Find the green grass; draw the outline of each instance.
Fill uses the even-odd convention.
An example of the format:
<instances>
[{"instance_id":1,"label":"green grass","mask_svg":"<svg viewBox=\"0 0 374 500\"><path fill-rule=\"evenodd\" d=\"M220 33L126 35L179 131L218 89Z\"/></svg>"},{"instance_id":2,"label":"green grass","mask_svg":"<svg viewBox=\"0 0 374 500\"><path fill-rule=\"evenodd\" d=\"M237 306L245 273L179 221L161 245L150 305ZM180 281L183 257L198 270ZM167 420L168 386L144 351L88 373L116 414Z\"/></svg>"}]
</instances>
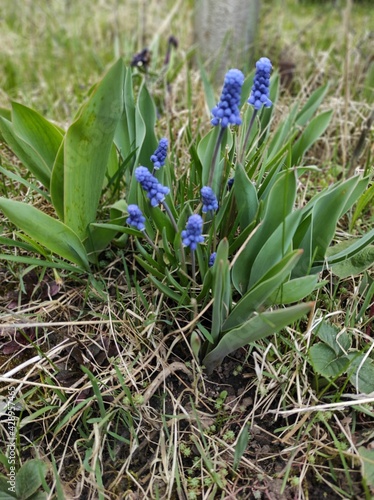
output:
<instances>
[{"instance_id":1,"label":"green grass","mask_svg":"<svg viewBox=\"0 0 374 500\"><path fill-rule=\"evenodd\" d=\"M195 359L188 340L195 324L149 282L134 257L135 242L131 252L113 247L102 255L94 277L88 281L67 270L56 271L4 261L0 265L1 340L3 348L17 329L22 347L0 352L1 395L6 398L8 387L16 387L19 407L17 467L37 457L49 467L43 488L50 498L161 498L259 498L284 494L291 498L372 498L372 457L366 458L372 438L373 397L358 393L346 371L328 379L313 368L309 352L318 342L318 325L323 316L340 331L347 330L353 351L373 356L373 269L342 279L326 271L324 286L309 298L315 301L314 314L266 341L257 342L229 357L218 371L208 378ZM153 53L147 82L160 110L156 134L173 137L171 156L179 176L188 170L194 144L209 128L209 116L199 71L193 65L191 2L156 1L124 2L99 0L74 2L13 0L2 7L0 38L3 48L0 60L0 107L9 108L11 99L30 106L64 127L73 117L90 88L119 55L129 62L134 54L147 45ZM268 55L276 68L287 62L294 64L291 81L284 87L274 124L287 112L298 94L303 101L320 85L330 82L324 109L334 109L334 118L323 138L308 152L307 164L320 166L323 175L310 172L299 203L346 173L374 101L371 51L374 11L369 4L354 2L349 20L344 16L345 2L263 1L257 56ZM21 195L34 205L46 203L30 191L28 186L1 176L0 195L17 198ZM372 174L372 131L368 131L353 167ZM352 230L357 233L372 227L374 214L370 201L363 208ZM180 41L169 70L162 67L168 38L173 33ZM4 144L0 144L1 165L17 173L22 169ZM337 238L343 239L352 219L352 214L340 222ZM2 233L13 237L14 228L1 216ZM0 454L0 472L7 473L8 461ZM8 442L5 425L0 428L1 442ZM165 81L172 81L172 93L167 93ZM18 254L28 255L21 247Z\"/></svg>"}]
</instances>

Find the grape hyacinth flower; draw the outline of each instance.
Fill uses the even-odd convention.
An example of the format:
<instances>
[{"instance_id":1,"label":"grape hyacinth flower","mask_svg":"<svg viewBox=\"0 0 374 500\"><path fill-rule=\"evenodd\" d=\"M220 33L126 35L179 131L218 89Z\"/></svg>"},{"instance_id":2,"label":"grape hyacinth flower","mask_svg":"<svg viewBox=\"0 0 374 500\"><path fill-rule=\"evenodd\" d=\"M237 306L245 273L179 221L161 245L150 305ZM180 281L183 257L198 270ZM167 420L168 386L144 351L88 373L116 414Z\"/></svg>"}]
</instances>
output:
<instances>
[{"instance_id":1,"label":"grape hyacinth flower","mask_svg":"<svg viewBox=\"0 0 374 500\"><path fill-rule=\"evenodd\" d=\"M212 267L214 264L216 257L217 253L215 252L213 252L210 256L208 264L209 267Z\"/></svg>"},{"instance_id":2,"label":"grape hyacinth flower","mask_svg":"<svg viewBox=\"0 0 374 500\"><path fill-rule=\"evenodd\" d=\"M162 138L159 142L158 146L156 150L150 159L154 165L154 167L157 171L160 167L164 166L167 154L168 145L168 141L167 138Z\"/></svg>"},{"instance_id":3,"label":"grape hyacinth flower","mask_svg":"<svg viewBox=\"0 0 374 500\"><path fill-rule=\"evenodd\" d=\"M227 189L230 191L234 183L234 177L230 178L229 178L227 182Z\"/></svg>"},{"instance_id":4,"label":"grape hyacinth flower","mask_svg":"<svg viewBox=\"0 0 374 500\"><path fill-rule=\"evenodd\" d=\"M190 247L192 251L196 250L198 244L203 242L204 238L202 235L203 224L203 220L201 216L197 214L192 214L189 218L187 222L186 229L182 231L181 235L182 237L182 241L183 245Z\"/></svg>"},{"instance_id":5,"label":"grape hyacinth flower","mask_svg":"<svg viewBox=\"0 0 374 500\"><path fill-rule=\"evenodd\" d=\"M202 199L203 206L202 211L204 213L211 211L216 211L218 208L218 203L217 198L214 192L211 187L205 186L200 191Z\"/></svg>"},{"instance_id":6,"label":"grape hyacinth flower","mask_svg":"<svg viewBox=\"0 0 374 500\"><path fill-rule=\"evenodd\" d=\"M145 229L145 218L142 212L138 206L134 204L130 204L127 209L129 216L126 221L129 225L134 227L140 231L144 231Z\"/></svg>"},{"instance_id":7,"label":"grape hyacinth flower","mask_svg":"<svg viewBox=\"0 0 374 500\"><path fill-rule=\"evenodd\" d=\"M227 73L224 80L224 84L220 100L216 107L213 108L212 112L213 118L211 122L214 126L219 125L223 128L227 127L229 124L236 125L241 125L240 111L239 109L242 87L244 80L244 75L239 69L230 69Z\"/></svg>"},{"instance_id":8,"label":"grape hyacinth flower","mask_svg":"<svg viewBox=\"0 0 374 500\"><path fill-rule=\"evenodd\" d=\"M166 195L170 192L169 188L160 184L156 178L151 174L147 168L143 166L140 166L135 169L135 174L136 180L140 183L142 187L146 192L147 196L149 199L152 207L154 207L164 200Z\"/></svg>"},{"instance_id":9,"label":"grape hyacinth flower","mask_svg":"<svg viewBox=\"0 0 374 500\"><path fill-rule=\"evenodd\" d=\"M266 57L262 57L257 61L256 66L256 71L252 88L248 103L258 110L263 106L269 107L273 104L269 98L269 94L270 74L272 69L272 65L270 60Z\"/></svg>"}]
</instances>

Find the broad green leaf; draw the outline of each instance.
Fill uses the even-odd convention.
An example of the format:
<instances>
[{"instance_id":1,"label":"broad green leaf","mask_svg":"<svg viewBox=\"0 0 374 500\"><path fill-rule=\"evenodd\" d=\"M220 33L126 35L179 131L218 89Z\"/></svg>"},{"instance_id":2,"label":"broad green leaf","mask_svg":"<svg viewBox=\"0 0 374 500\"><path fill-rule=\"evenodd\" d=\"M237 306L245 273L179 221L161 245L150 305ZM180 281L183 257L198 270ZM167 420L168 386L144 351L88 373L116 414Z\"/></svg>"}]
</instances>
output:
<instances>
[{"instance_id":1,"label":"broad green leaf","mask_svg":"<svg viewBox=\"0 0 374 500\"><path fill-rule=\"evenodd\" d=\"M43 245L52 252L75 263L82 269L89 270L89 264L86 252L81 242L78 237L71 229L61 222L42 212L31 205L24 203L4 198L0 198L0 208L13 224L14 224L37 242Z\"/></svg>"},{"instance_id":2,"label":"broad green leaf","mask_svg":"<svg viewBox=\"0 0 374 500\"><path fill-rule=\"evenodd\" d=\"M361 215L364 210L370 203L373 204L374 196L374 184L372 184L360 197L357 202L357 204L350 223L350 231L352 231L357 220ZM374 62L373 64L373 69L374 67Z\"/></svg>"},{"instance_id":3,"label":"broad green leaf","mask_svg":"<svg viewBox=\"0 0 374 500\"><path fill-rule=\"evenodd\" d=\"M335 234L337 222L341 216L343 207L346 207L347 199L351 197L351 193L356 190L359 177L355 177L334 186L317 195L302 209L305 217L309 219L303 239L300 242L301 236L297 231L296 236L298 241L293 242L299 247L304 249L304 253L293 273L293 277L300 277L313 272L319 272L323 266L326 256L327 250Z\"/></svg>"},{"instance_id":4,"label":"broad green leaf","mask_svg":"<svg viewBox=\"0 0 374 500\"><path fill-rule=\"evenodd\" d=\"M346 371L349 365L349 360L347 356L343 355L337 355L335 351L325 343L320 342L313 345L309 351L309 355L311 363L315 371L328 379L334 379Z\"/></svg>"},{"instance_id":5,"label":"broad green leaf","mask_svg":"<svg viewBox=\"0 0 374 500\"><path fill-rule=\"evenodd\" d=\"M310 312L314 306L314 302L309 303L304 303L282 309L261 313L252 318L239 327L235 328L224 334L216 347L205 357L203 361L208 373L211 373L222 361L226 356L237 349L257 340L262 339L277 332L286 326L298 320Z\"/></svg>"},{"instance_id":6,"label":"broad green leaf","mask_svg":"<svg viewBox=\"0 0 374 500\"><path fill-rule=\"evenodd\" d=\"M92 262L96 262L98 254L105 249L118 233L118 226L122 228L121 224L125 223L126 217L121 217L121 218L114 220L109 223L93 223L89 225L88 236L85 242L85 247L88 254Z\"/></svg>"},{"instance_id":7,"label":"broad green leaf","mask_svg":"<svg viewBox=\"0 0 374 500\"><path fill-rule=\"evenodd\" d=\"M114 141L123 159L126 158L135 146L135 101L133 93L131 68L125 68L124 85L124 107L123 112L117 126L114 138Z\"/></svg>"},{"instance_id":8,"label":"broad green leaf","mask_svg":"<svg viewBox=\"0 0 374 500\"><path fill-rule=\"evenodd\" d=\"M358 449L358 453L361 460L361 469L363 478L367 486L374 488L374 449L370 449L360 446ZM371 65L374 67L374 64Z\"/></svg>"},{"instance_id":9,"label":"broad green leaf","mask_svg":"<svg viewBox=\"0 0 374 500\"><path fill-rule=\"evenodd\" d=\"M317 285L319 277L316 273L315 275L305 276L298 278L292 279L284 283L277 289L275 293L270 296L267 302L269 304L285 304L283 305L294 303L299 301L310 295L315 289L322 285Z\"/></svg>"},{"instance_id":10,"label":"broad green leaf","mask_svg":"<svg viewBox=\"0 0 374 500\"><path fill-rule=\"evenodd\" d=\"M64 219L64 151L64 147L65 137L56 156L54 165L53 165L50 182L50 190L51 198L55 211L59 218L63 223Z\"/></svg>"},{"instance_id":11,"label":"broad green leaf","mask_svg":"<svg viewBox=\"0 0 374 500\"><path fill-rule=\"evenodd\" d=\"M292 211L294 204L296 193L296 178L294 170L288 170L278 174L278 178L272 187L266 200L264 217L261 224L241 252L233 267L232 276L233 283L236 289L242 294L247 292L253 264L257 256L268 239ZM283 245L280 250L283 251Z\"/></svg>"},{"instance_id":12,"label":"broad green leaf","mask_svg":"<svg viewBox=\"0 0 374 500\"><path fill-rule=\"evenodd\" d=\"M296 250L285 257L268 271L263 277L260 282L250 289L239 301L233 309L229 316L222 326L222 330L225 331L232 329L247 321L253 313L261 307L272 293L279 287L289 274L301 255L301 251Z\"/></svg>"},{"instance_id":13,"label":"broad green leaf","mask_svg":"<svg viewBox=\"0 0 374 500\"><path fill-rule=\"evenodd\" d=\"M235 179L233 187L239 215L240 227L242 231L253 221L256 215L258 206L257 192L252 182L248 177L242 165L238 164L235 170Z\"/></svg>"},{"instance_id":14,"label":"broad green leaf","mask_svg":"<svg viewBox=\"0 0 374 500\"><path fill-rule=\"evenodd\" d=\"M144 80L139 90L135 111L136 142L137 154L135 161L135 165L151 166L150 158L157 146L157 140L155 135L156 111L154 102L150 94Z\"/></svg>"},{"instance_id":15,"label":"broad green leaf","mask_svg":"<svg viewBox=\"0 0 374 500\"><path fill-rule=\"evenodd\" d=\"M277 227L264 244L255 259L253 263L248 285L250 287L257 283L267 272L270 266L273 266L283 259L288 252L292 250L291 243L301 217L301 212L296 210L288 215L282 223ZM299 258L301 255L303 250L299 251Z\"/></svg>"},{"instance_id":16,"label":"broad green leaf","mask_svg":"<svg viewBox=\"0 0 374 500\"><path fill-rule=\"evenodd\" d=\"M333 111L327 111L320 114L310 121L310 122L294 145L292 149L292 165L298 165L302 159L305 153L314 143L314 142L320 138L327 128L330 122L332 117Z\"/></svg>"},{"instance_id":17,"label":"broad green leaf","mask_svg":"<svg viewBox=\"0 0 374 500\"><path fill-rule=\"evenodd\" d=\"M83 240L87 235L88 225L95 220L96 213L102 190L105 175L112 146L115 131L123 110L123 89L124 67L122 60L118 60L110 69L101 81L94 89L87 103L83 105L76 120L67 131L64 143L64 222Z\"/></svg>"},{"instance_id":18,"label":"broad green leaf","mask_svg":"<svg viewBox=\"0 0 374 500\"><path fill-rule=\"evenodd\" d=\"M329 88L329 83L323 86L316 89L311 95L296 117L296 124L299 126L304 126L312 117L322 102Z\"/></svg>"},{"instance_id":19,"label":"broad green leaf","mask_svg":"<svg viewBox=\"0 0 374 500\"><path fill-rule=\"evenodd\" d=\"M16 475L16 488L17 498L21 500L25 500L35 493L40 487L47 473L47 467L45 463L38 459L34 459L26 462L24 464L18 471Z\"/></svg>"},{"instance_id":20,"label":"broad green leaf","mask_svg":"<svg viewBox=\"0 0 374 500\"><path fill-rule=\"evenodd\" d=\"M360 353L358 354L353 352L348 355L350 362L348 372L350 381L359 393L368 394L373 393L374 389L374 361L364 353Z\"/></svg>"},{"instance_id":21,"label":"broad green leaf","mask_svg":"<svg viewBox=\"0 0 374 500\"><path fill-rule=\"evenodd\" d=\"M48 189L50 182L50 171L47 167L42 159L29 144L19 137L16 134L12 123L4 118L0 117L0 131L4 139L9 147L25 166L35 177L38 180Z\"/></svg>"},{"instance_id":22,"label":"broad green leaf","mask_svg":"<svg viewBox=\"0 0 374 500\"><path fill-rule=\"evenodd\" d=\"M50 122L41 115L32 109L15 102L12 102L12 121L16 134L31 146L34 150L43 160L47 168L51 171L59 148L61 144L64 134L63 130L59 128Z\"/></svg>"},{"instance_id":23,"label":"broad green leaf","mask_svg":"<svg viewBox=\"0 0 374 500\"><path fill-rule=\"evenodd\" d=\"M358 276L364 271L370 268L374 265L374 245L370 245L353 256L339 263L335 263L330 266L333 273L337 276L342 279L346 278L350 276Z\"/></svg>"}]
</instances>

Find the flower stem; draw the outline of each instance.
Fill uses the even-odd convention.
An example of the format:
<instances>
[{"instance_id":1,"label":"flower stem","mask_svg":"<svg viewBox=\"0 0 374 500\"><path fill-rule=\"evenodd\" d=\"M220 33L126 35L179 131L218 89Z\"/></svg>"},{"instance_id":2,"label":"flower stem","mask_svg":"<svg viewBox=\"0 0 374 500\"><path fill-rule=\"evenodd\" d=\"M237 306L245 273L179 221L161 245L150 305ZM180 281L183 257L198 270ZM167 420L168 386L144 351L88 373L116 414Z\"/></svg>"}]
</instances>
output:
<instances>
[{"instance_id":1,"label":"flower stem","mask_svg":"<svg viewBox=\"0 0 374 500\"><path fill-rule=\"evenodd\" d=\"M143 230L143 234L145 238L155 251L156 253L159 252L159 249L151 239L148 234L144 231Z\"/></svg>"},{"instance_id":2,"label":"flower stem","mask_svg":"<svg viewBox=\"0 0 374 500\"><path fill-rule=\"evenodd\" d=\"M171 221L176 232L177 234L179 230L175 219L168 205L164 199L162 202L161 202ZM182 240L180 245L181 253L181 262L183 270L186 272L186 265L185 254L183 245Z\"/></svg>"},{"instance_id":3,"label":"flower stem","mask_svg":"<svg viewBox=\"0 0 374 500\"><path fill-rule=\"evenodd\" d=\"M196 269L195 256L195 251L191 249L191 277L193 282L195 282Z\"/></svg>"},{"instance_id":4,"label":"flower stem","mask_svg":"<svg viewBox=\"0 0 374 500\"><path fill-rule=\"evenodd\" d=\"M254 123L258 110L254 109L248 128L246 134L242 150L238 159L240 164L242 164L244 159L245 154L248 144L250 136L250 133Z\"/></svg>"},{"instance_id":5,"label":"flower stem","mask_svg":"<svg viewBox=\"0 0 374 500\"><path fill-rule=\"evenodd\" d=\"M209 173L208 183L207 185L208 187L212 187L214 172L216 165L218 155L223 137L225 131L225 127L221 127L220 130L215 147L212 157L211 165Z\"/></svg>"}]
</instances>

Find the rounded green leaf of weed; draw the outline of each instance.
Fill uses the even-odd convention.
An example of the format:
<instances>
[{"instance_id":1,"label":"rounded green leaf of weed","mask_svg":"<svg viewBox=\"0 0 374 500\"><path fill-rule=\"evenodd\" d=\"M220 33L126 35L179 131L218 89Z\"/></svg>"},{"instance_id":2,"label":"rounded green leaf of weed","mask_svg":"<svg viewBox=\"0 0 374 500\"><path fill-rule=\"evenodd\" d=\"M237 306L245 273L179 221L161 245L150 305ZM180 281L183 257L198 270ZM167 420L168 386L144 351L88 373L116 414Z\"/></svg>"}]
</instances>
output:
<instances>
[{"instance_id":1,"label":"rounded green leaf of weed","mask_svg":"<svg viewBox=\"0 0 374 500\"><path fill-rule=\"evenodd\" d=\"M40 487L45 476L47 472L47 467L45 463L40 460L34 459L27 462L21 467L17 473L16 478L16 490L17 498L23 499L27 499L37 491Z\"/></svg>"}]
</instances>

